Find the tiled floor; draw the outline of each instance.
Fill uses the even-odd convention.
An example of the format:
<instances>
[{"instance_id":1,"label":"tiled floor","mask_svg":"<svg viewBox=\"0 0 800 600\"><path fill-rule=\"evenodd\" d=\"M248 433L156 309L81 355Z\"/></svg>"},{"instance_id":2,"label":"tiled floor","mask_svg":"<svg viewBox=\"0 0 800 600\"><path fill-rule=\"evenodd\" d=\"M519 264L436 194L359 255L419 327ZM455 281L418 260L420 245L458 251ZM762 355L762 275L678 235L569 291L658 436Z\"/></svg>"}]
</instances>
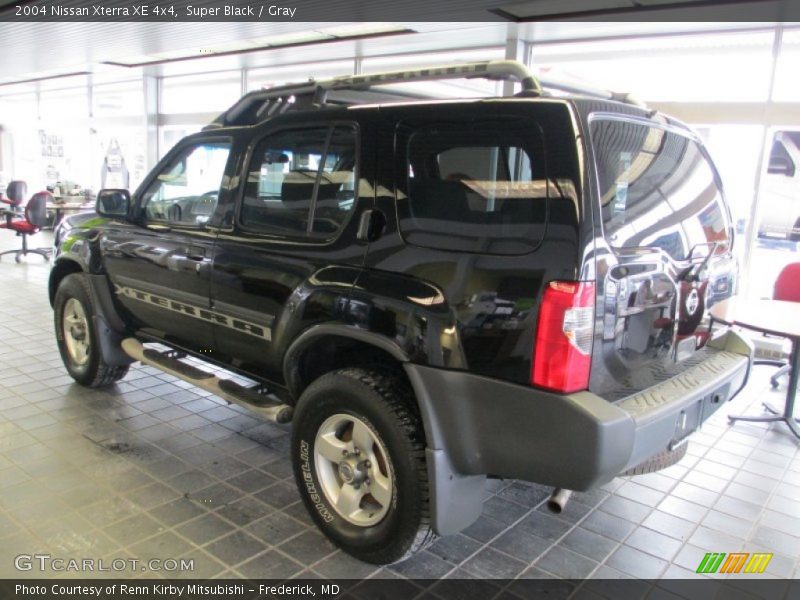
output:
<instances>
[{"instance_id":1,"label":"tiled floor","mask_svg":"<svg viewBox=\"0 0 800 600\"><path fill-rule=\"evenodd\" d=\"M493 481L487 493L483 517L463 533L440 540L411 561L381 569L357 561L336 550L311 524L295 490L287 455L288 429L268 423L153 369L136 366L119 385L103 391L82 389L65 374L55 345L46 288L48 269L35 255L19 266L6 256L0 263L0 550L0 578L42 574L14 570L13 556L43 552L62 558L195 558L195 571L183 576L268 577L553 578L691 578L705 552L762 551L775 553L766 574L779 578L800 577L800 456L797 443L781 425L767 427L743 423L728 426L726 412L760 411L759 399L783 394L768 391L769 368L758 368L745 394L723 409L695 436L684 461L660 473L616 481L588 493L576 494L562 515L552 516L542 504L549 492L543 487L512 481ZM521 584L507 589L529 589Z\"/></svg>"}]
</instances>

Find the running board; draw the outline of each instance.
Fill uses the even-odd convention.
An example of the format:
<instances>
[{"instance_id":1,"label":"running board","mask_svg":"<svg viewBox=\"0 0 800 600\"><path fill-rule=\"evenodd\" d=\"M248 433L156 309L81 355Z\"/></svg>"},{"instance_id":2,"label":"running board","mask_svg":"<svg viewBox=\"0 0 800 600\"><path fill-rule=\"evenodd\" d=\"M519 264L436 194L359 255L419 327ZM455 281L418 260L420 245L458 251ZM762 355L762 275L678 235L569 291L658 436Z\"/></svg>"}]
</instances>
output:
<instances>
[{"instance_id":1,"label":"running board","mask_svg":"<svg viewBox=\"0 0 800 600\"><path fill-rule=\"evenodd\" d=\"M221 379L213 374L183 362L173 352L161 352L151 349L145 349L142 343L134 338L126 338L121 343L122 350L134 360L139 361L188 382L228 401L245 407L276 423L287 423L291 421L293 409L290 405L280 403L269 399L255 389L245 387L229 379Z\"/></svg>"}]
</instances>

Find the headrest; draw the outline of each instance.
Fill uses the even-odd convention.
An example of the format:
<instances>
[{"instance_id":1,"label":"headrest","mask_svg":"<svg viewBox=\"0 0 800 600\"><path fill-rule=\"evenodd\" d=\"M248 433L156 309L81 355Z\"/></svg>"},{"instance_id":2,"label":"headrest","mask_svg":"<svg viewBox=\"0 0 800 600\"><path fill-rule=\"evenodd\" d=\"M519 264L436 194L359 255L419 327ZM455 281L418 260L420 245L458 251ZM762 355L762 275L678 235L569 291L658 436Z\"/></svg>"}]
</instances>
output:
<instances>
[{"instance_id":1,"label":"headrest","mask_svg":"<svg viewBox=\"0 0 800 600\"><path fill-rule=\"evenodd\" d=\"M464 185L460 182L435 179L423 179L421 180L411 180L410 198L412 213L415 217L464 221L470 221L470 213Z\"/></svg>"}]
</instances>

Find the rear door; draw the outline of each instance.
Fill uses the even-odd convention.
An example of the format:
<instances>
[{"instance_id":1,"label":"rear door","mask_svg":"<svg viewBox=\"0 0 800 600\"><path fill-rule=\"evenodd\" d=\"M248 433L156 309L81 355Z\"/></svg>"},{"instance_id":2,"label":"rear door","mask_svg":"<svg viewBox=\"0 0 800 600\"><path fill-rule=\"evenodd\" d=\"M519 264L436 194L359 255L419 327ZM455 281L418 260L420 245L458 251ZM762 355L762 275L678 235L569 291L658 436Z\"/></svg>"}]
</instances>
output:
<instances>
[{"instance_id":1,"label":"rear door","mask_svg":"<svg viewBox=\"0 0 800 600\"><path fill-rule=\"evenodd\" d=\"M372 205L372 186L367 182L374 150L364 128L357 120L290 115L261 129L250 144L231 228L218 234L211 291L214 313L227 317L215 324L216 348L243 369L280 384L282 359L288 344L304 329L317 323L341 321L349 293L360 272L366 245L355 238L361 212Z\"/></svg>"},{"instance_id":2,"label":"rear door","mask_svg":"<svg viewBox=\"0 0 800 600\"><path fill-rule=\"evenodd\" d=\"M646 388L682 370L700 358L710 336L708 310L712 304L733 294L735 268L731 253L732 235L729 216L716 171L698 140L687 131L658 122L606 114L594 114L589 124L598 188L600 250L597 261L598 317L593 355L592 390L608 398L623 397Z\"/></svg>"}]
</instances>

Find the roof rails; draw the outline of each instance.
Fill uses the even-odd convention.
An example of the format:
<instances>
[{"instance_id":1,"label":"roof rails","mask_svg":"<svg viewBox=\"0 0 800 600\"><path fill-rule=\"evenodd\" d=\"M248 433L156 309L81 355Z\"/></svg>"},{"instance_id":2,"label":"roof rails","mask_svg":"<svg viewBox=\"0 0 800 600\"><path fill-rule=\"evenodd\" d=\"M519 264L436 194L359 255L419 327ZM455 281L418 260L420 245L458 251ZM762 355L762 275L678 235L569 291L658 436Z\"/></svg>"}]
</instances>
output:
<instances>
[{"instance_id":1,"label":"roof rails","mask_svg":"<svg viewBox=\"0 0 800 600\"><path fill-rule=\"evenodd\" d=\"M553 79L546 77L540 77L540 82L543 88L553 90L616 101L641 107L642 108L647 108L645 103L632 94L625 92L615 92L587 85Z\"/></svg>"},{"instance_id":2,"label":"roof rails","mask_svg":"<svg viewBox=\"0 0 800 600\"><path fill-rule=\"evenodd\" d=\"M214 129L227 126L243 126L256 124L267 118L294 108L325 105L329 91L348 90L369 90L375 86L399 83L469 78L480 78L498 81L518 81L522 88L521 95L532 96L545 95L542 84L526 66L518 61L504 60L427 67L420 69L336 77L331 79L284 85L248 93L204 129ZM634 103L626 96L592 88L560 83L548 80L544 87L609 99Z\"/></svg>"}]
</instances>

